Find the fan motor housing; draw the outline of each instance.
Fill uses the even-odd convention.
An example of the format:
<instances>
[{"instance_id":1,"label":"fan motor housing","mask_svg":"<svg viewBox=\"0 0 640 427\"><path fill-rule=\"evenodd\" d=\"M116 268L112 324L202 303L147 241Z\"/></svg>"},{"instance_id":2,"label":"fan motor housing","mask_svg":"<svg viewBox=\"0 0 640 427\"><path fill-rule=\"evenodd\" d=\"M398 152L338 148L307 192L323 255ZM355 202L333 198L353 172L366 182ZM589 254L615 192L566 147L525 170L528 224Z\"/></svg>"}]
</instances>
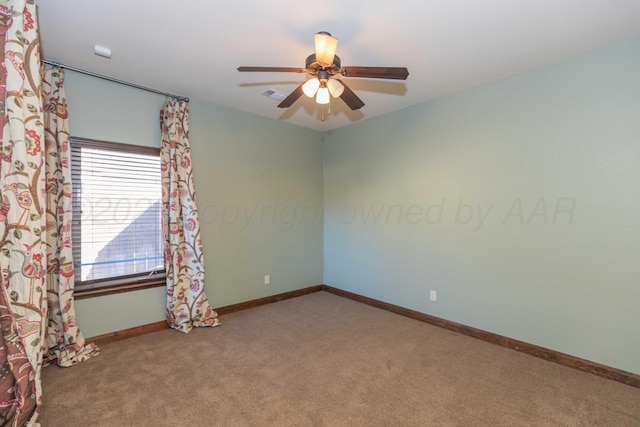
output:
<instances>
[{"instance_id":1,"label":"fan motor housing","mask_svg":"<svg viewBox=\"0 0 640 427\"><path fill-rule=\"evenodd\" d=\"M320 71L325 71L331 76L338 74L340 74L341 64L340 58L336 54L334 57L333 64L331 66L327 66L320 63L316 60L316 56L315 53L308 56L305 62L306 68L312 75L316 75Z\"/></svg>"}]
</instances>

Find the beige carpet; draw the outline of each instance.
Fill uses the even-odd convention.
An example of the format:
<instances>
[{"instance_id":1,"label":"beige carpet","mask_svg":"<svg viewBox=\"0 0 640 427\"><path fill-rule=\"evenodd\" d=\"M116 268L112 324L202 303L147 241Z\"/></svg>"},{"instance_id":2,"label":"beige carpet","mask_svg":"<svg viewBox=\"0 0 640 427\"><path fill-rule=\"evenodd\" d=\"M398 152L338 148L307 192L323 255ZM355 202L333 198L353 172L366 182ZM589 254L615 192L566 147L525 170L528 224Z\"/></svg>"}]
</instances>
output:
<instances>
[{"instance_id":1,"label":"beige carpet","mask_svg":"<svg viewBox=\"0 0 640 427\"><path fill-rule=\"evenodd\" d=\"M640 390L532 357L324 292L320 292L224 316L222 327L196 330L186 336L171 329L103 346L101 356L71 368L46 367L43 374L44 401L40 419L42 426L461 426L640 426Z\"/></svg>"}]
</instances>

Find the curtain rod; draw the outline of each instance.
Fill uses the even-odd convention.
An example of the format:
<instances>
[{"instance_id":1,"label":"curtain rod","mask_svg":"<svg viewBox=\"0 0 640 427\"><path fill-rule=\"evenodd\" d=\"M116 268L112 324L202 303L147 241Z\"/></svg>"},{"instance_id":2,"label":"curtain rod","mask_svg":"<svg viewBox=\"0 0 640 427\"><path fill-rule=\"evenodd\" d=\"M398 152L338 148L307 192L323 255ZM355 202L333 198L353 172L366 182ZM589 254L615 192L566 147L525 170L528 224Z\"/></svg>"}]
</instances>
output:
<instances>
[{"instance_id":1,"label":"curtain rod","mask_svg":"<svg viewBox=\"0 0 640 427\"><path fill-rule=\"evenodd\" d=\"M66 65L49 60L43 59L42 62L50 65L59 67L101 79L120 84L150 92L162 95L184 101L189 102L189 98L161 91L125 81L102 75L89 71Z\"/></svg>"}]
</instances>

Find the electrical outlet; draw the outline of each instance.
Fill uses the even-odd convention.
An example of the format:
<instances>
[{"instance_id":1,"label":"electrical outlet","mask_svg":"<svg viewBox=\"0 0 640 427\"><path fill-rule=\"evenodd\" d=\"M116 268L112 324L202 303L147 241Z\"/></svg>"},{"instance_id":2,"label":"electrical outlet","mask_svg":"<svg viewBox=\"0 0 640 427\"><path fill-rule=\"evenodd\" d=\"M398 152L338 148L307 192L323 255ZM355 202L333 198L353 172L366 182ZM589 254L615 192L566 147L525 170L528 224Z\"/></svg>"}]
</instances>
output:
<instances>
[{"instance_id":1,"label":"electrical outlet","mask_svg":"<svg viewBox=\"0 0 640 427\"><path fill-rule=\"evenodd\" d=\"M264 283L265 285L269 285L270 283L270 275L265 275L264 278Z\"/></svg>"},{"instance_id":2,"label":"electrical outlet","mask_svg":"<svg viewBox=\"0 0 640 427\"><path fill-rule=\"evenodd\" d=\"M430 295L429 293L430 301L437 301L437 292L434 290L430 290Z\"/></svg>"}]
</instances>

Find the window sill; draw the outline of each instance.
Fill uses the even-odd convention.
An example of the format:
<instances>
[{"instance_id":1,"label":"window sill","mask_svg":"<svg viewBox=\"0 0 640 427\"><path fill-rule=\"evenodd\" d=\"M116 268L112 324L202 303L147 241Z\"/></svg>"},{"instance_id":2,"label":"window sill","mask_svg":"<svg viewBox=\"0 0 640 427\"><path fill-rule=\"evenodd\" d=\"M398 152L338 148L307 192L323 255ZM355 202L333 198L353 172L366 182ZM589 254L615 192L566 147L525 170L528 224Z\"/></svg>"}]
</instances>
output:
<instances>
[{"instance_id":1,"label":"window sill","mask_svg":"<svg viewBox=\"0 0 640 427\"><path fill-rule=\"evenodd\" d=\"M164 279L156 279L140 283L134 283L127 285L119 285L115 287L108 287L91 289L81 290L76 290L73 297L77 300L108 295L133 291L164 286L166 285L166 280Z\"/></svg>"}]
</instances>

